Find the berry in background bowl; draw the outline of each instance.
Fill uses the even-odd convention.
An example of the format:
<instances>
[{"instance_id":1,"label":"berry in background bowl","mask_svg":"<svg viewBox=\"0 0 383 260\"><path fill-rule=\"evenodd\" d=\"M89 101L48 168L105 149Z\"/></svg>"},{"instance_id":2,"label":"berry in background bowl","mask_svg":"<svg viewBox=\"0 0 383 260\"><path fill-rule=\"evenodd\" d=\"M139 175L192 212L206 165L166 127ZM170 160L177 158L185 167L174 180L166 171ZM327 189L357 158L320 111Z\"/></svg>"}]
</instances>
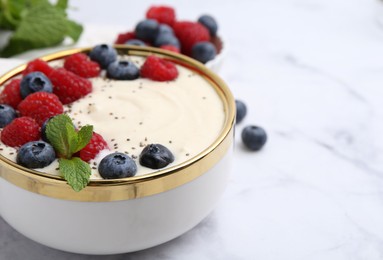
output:
<instances>
[{"instance_id":1,"label":"berry in background bowl","mask_svg":"<svg viewBox=\"0 0 383 260\"><path fill-rule=\"evenodd\" d=\"M184 54L197 60L202 63L215 72L219 71L222 65L226 50L226 46L219 35L219 27L217 21L213 16L205 14L200 16L196 21L177 20L175 9L168 6L152 6L147 10L145 19L139 21L135 27L126 32L120 33L115 41L115 44L140 45L144 45L156 47Z\"/></svg>"},{"instance_id":2,"label":"berry in background bowl","mask_svg":"<svg viewBox=\"0 0 383 260\"><path fill-rule=\"evenodd\" d=\"M4 115L0 146L0 215L12 226L22 234L42 244L65 251L90 254L111 254L136 251L166 242L182 234L196 225L211 212L224 191L230 171L235 119L235 102L230 90L219 77L194 59L157 48L137 46L112 46L101 44L92 48L85 48L63 51L32 61L9 72L0 78L0 98ZM20 93L20 82L34 72L44 73L53 88L28 88L32 93L23 98Z\"/></svg>"}]
</instances>

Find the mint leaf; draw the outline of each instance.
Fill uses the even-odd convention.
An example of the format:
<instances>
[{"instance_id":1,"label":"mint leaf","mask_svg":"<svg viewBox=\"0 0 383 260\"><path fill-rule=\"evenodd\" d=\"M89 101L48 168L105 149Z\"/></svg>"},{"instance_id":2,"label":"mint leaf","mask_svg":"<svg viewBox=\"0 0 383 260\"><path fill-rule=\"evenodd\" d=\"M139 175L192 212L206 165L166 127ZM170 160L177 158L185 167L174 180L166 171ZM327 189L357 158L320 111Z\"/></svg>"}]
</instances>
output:
<instances>
[{"instance_id":1,"label":"mint leaf","mask_svg":"<svg viewBox=\"0 0 383 260\"><path fill-rule=\"evenodd\" d=\"M54 6L47 0L0 0L0 28L10 29L15 31L8 43L0 53L0 57L8 57L33 49L54 46L62 43L67 35L75 42L78 40L84 28L75 22L68 19L65 11L68 6L68 0L58 0Z\"/></svg>"},{"instance_id":2,"label":"mint leaf","mask_svg":"<svg viewBox=\"0 0 383 260\"><path fill-rule=\"evenodd\" d=\"M77 42L79 39L83 31L83 26L71 20L67 20L67 35L75 42Z\"/></svg>"},{"instance_id":3,"label":"mint leaf","mask_svg":"<svg viewBox=\"0 0 383 260\"><path fill-rule=\"evenodd\" d=\"M93 126L87 125L86 125L79 130L77 134L78 134L78 139L77 148L75 152L77 152L84 148L90 141L92 137L93 133Z\"/></svg>"},{"instance_id":4,"label":"mint leaf","mask_svg":"<svg viewBox=\"0 0 383 260\"><path fill-rule=\"evenodd\" d=\"M64 158L70 158L76 151L77 153L78 141L78 135L74 127L72 122L70 123L66 122L65 127L63 130L67 139L68 145L68 156Z\"/></svg>"},{"instance_id":5,"label":"mint leaf","mask_svg":"<svg viewBox=\"0 0 383 260\"><path fill-rule=\"evenodd\" d=\"M70 124L74 130L72 122L69 116L65 114L61 114L54 117L50 119L47 125L46 130L46 134L49 141L51 143L59 157L70 158L72 154L70 148L70 143L68 133L67 125Z\"/></svg>"},{"instance_id":6,"label":"mint leaf","mask_svg":"<svg viewBox=\"0 0 383 260\"><path fill-rule=\"evenodd\" d=\"M56 7L63 10L66 10L68 6L68 0L58 0L56 4Z\"/></svg>"},{"instance_id":7,"label":"mint leaf","mask_svg":"<svg viewBox=\"0 0 383 260\"><path fill-rule=\"evenodd\" d=\"M1 9L0 18L0 28L6 29L10 30L10 29L14 30L17 26L19 23L21 19L21 14L24 8L24 5L26 0L12 0L14 1L6 0L2 0L0 3L0 11Z\"/></svg>"},{"instance_id":8,"label":"mint leaf","mask_svg":"<svg viewBox=\"0 0 383 260\"><path fill-rule=\"evenodd\" d=\"M49 1L50 0L19 0L17 1L22 1L26 2L25 6L28 7L30 7L42 4L49 5L51 5ZM10 0L12 1L14 0Z\"/></svg>"},{"instance_id":9,"label":"mint leaf","mask_svg":"<svg viewBox=\"0 0 383 260\"><path fill-rule=\"evenodd\" d=\"M0 29L11 30L15 28L15 24L14 26L10 21L9 23L7 16L4 12L0 12Z\"/></svg>"},{"instance_id":10,"label":"mint leaf","mask_svg":"<svg viewBox=\"0 0 383 260\"><path fill-rule=\"evenodd\" d=\"M46 129L46 134L48 139L54 148L59 157L62 158L70 159L73 154L79 151L85 147L90 141L93 135L93 126L87 125L83 127L77 132L69 116L65 114L61 114L51 118L47 124Z\"/></svg>"},{"instance_id":11,"label":"mint leaf","mask_svg":"<svg viewBox=\"0 0 383 260\"><path fill-rule=\"evenodd\" d=\"M62 175L67 182L72 188L76 192L80 191L85 187L86 187L89 182L91 173L91 169L88 163L87 163L76 157L74 157L70 159L66 159L60 158L59 161L59 168Z\"/></svg>"},{"instance_id":12,"label":"mint leaf","mask_svg":"<svg viewBox=\"0 0 383 260\"><path fill-rule=\"evenodd\" d=\"M93 134L93 126L88 125L83 127L77 132L70 117L65 114L60 114L50 119L47 124L46 129L46 134L49 141L55 150L59 158L59 169L61 174L68 183L75 191L79 191L85 187L88 184L91 172L89 164L76 157L72 157L73 154L79 151L87 145L91 139Z\"/></svg>"},{"instance_id":13,"label":"mint leaf","mask_svg":"<svg viewBox=\"0 0 383 260\"><path fill-rule=\"evenodd\" d=\"M63 41L67 30L67 23L66 16L64 12L50 5L40 4L29 9L22 21L20 23L8 44L3 50L1 54L4 57L8 57L25 51L30 49L46 47L59 44Z\"/></svg>"}]
</instances>

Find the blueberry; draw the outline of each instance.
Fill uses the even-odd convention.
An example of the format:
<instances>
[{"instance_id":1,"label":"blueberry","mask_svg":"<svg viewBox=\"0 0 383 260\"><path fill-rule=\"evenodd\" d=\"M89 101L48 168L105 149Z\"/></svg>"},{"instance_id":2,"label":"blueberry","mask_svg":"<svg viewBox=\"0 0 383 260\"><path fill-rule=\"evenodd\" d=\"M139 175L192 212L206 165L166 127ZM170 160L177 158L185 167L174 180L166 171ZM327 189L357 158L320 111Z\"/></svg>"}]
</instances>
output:
<instances>
[{"instance_id":1,"label":"blueberry","mask_svg":"<svg viewBox=\"0 0 383 260\"><path fill-rule=\"evenodd\" d=\"M4 127L13 121L17 116L16 112L11 106L3 104L0 104L0 128L2 128Z\"/></svg>"},{"instance_id":2,"label":"blueberry","mask_svg":"<svg viewBox=\"0 0 383 260\"><path fill-rule=\"evenodd\" d=\"M46 129L48 122L55 116L51 117L46 120L45 121L41 127L40 131L41 135L41 139L46 142L49 143L50 143L47 137L46 133Z\"/></svg>"},{"instance_id":3,"label":"blueberry","mask_svg":"<svg viewBox=\"0 0 383 260\"><path fill-rule=\"evenodd\" d=\"M150 144L145 147L142 151L139 157L139 161L141 165L152 169L159 169L165 167L174 161L174 156L169 149L164 146L160 144Z\"/></svg>"},{"instance_id":4,"label":"blueberry","mask_svg":"<svg viewBox=\"0 0 383 260\"><path fill-rule=\"evenodd\" d=\"M157 21L152 19L147 19L138 23L135 29L135 33L137 38L141 40L146 41L153 42L156 37L158 33L159 27L159 25Z\"/></svg>"},{"instance_id":5,"label":"blueberry","mask_svg":"<svg viewBox=\"0 0 383 260\"><path fill-rule=\"evenodd\" d=\"M199 17L198 22L200 23L207 28L211 36L216 36L218 29L218 25L216 21L212 16L208 15L201 15L203 16Z\"/></svg>"},{"instance_id":6,"label":"blueberry","mask_svg":"<svg viewBox=\"0 0 383 260\"><path fill-rule=\"evenodd\" d=\"M267 140L267 135L264 129L258 126L250 125L251 126L246 126L242 131L241 137L244 144L247 148L253 151L257 151L261 149L263 147Z\"/></svg>"},{"instance_id":7,"label":"blueberry","mask_svg":"<svg viewBox=\"0 0 383 260\"><path fill-rule=\"evenodd\" d=\"M236 124L240 123L243 120L247 113L247 108L245 104L245 103L240 100L235 100L236 108Z\"/></svg>"},{"instance_id":8,"label":"blueberry","mask_svg":"<svg viewBox=\"0 0 383 260\"><path fill-rule=\"evenodd\" d=\"M17 154L16 161L18 164L31 169L39 168L43 168L51 164L55 160L56 156L54 149L51 145L43 141L33 141L25 144L20 148Z\"/></svg>"},{"instance_id":9,"label":"blueberry","mask_svg":"<svg viewBox=\"0 0 383 260\"><path fill-rule=\"evenodd\" d=\"M169 25L165 24L160 24L158 30L158 35L165 34L169 34L174 35L174 31L173 30Z\"/></svg>"},{"instance_id":10,"label":"blueberry","mask_svg":"<svg viewBox=\"0 0 383 260\"><path fill-rule=\"evenodd\" d=\"M92 60L96 62L100 65L102 69L106 69L110 63L114 62L117 58L117 51L112 47L106 44L102 44L96 46L90 51L89 56Z\"/></svg>"},{"instance_id":11,"label":"blueberry","mask_svg":"<svg viewBox=\"0 0 383 260\"><path fill-rule=\"evenodd\" d=\"M163 34L159 34L154 41L154 46L159 47L165 45L171 45L177 47L179 50L180 48L180 43L178 39L172 34L168 34L167 33Z\"/></svg>"},{"instance_id":12,"label":"blueberry","mask_svg":"<svg viewBox=\"0 0 383 260\"><path fill-rule=\"evenodd\" d=\"M215 58L217 52L215 47L212 43L208 42L198 42L200 43L196 43L192 48L192 57L197 60L203 63L205 63Z\"/></svg>"},{"instance_id":13,"label":"blueberry","mask_svg":"<svg viewBox=\"0 0 383 260\"><path fill-rule=\"evenodd\" d=\"M102 159L98 167L98 170L101 176L105 179L113 179L120 178L131 177L135 175L137 171L137 167L135 161L125 154L116 152L108 155Z\"/></svg>"},{"instance_id":14,"label":"blueberry","mask_svg":"<svg viewBox=\"0 0 383 260\"><path fill-rule=\"evenodd\" d=\"M53 87L51 82L46 75L41 72L32 72L23 77L20 83L20 92L21 96L23 99L27 97L30 94L37 92L47 92L52 93L53 91Z\"/></svg>"},{"instance_id":15,"label":"blueberry","mask_svg":"<svg viewBox=\"0 0 383 260\"><path fill-rule=\"evenodd\" d=\"M46 134L46 128L47 124L51 118L48 118L43 124L41 127L41 131L40 129L41 135L41 139L46 142L50 142L49 141Z\"/></svg>"},{"instance_id":16,"label":"blueberry","mask_svg":"<svg viewBox=\"0 0 383 260\"><path fill-rule=\"evenodd\" d=\"M139 70L135 64L133 62L129 61L115 61L108 66L107 73L107 77L112 79L123 80L133 80L138 78L140 74Z\"/></svg>"},{"instance_id":17,"label":"blueberry","mask_svg":"<svg viewBox=\"0 0 383 260\"><path fill-rule=\"evenodd\" d=\"M128 40L125 44L127 45L142 46L146 46L145 42L141 41L143 40L135 39L130 39L132 40Z\"/></svg>"}]
</instances>

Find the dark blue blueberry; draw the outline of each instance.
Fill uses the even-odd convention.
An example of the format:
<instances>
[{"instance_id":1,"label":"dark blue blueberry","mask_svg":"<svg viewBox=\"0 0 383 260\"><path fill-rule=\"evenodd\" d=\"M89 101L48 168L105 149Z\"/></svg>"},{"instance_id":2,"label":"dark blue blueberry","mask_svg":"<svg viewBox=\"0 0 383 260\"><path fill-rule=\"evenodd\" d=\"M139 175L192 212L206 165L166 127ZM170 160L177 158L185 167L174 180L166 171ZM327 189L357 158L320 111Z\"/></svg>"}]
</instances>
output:
<instances>
[{"instance_id":1,"label":"dark blue blueberry","mask_svg":"<svg viewBox=\"0 0 383 260\"><path fill-rule=\"evenodd\" d=\"M247 113L247 108L245 104L245 103L240 100L235 100L236 108L236 124L240 123L243 120Z\"/></svg>"},{"instance_id":2,"label":"dark blue blueberry","mask_svg":"<svg viewBox=\"0 0 383 260\"><path fill-rule=\"evenodd\" d=\"M158 30L158 35L165 34L169 34L174 35L174 31L173 30L169 25L165 24L160 24Z\"/></svg>"},{"instance_id":3,"label":"dark blue blueberry","mask_svg":"<svg viewBox=\"0 0 383 260\"><path fill-rule=\"evenodd\" d=\"M159 25L157 21L152 19L147 19L138 23L135 29L135 34L138 39L145 41L153 42L156 37L158 33L159 27Z\"/></svg>"},{"instance_id":4,"label":"dark blue blueberry","mask_svg":"<svg viewBox=\"0 0 383 260\"><path fill-rule=\"evenodd\" d=\"M192 48L192 57L197 60L203 63L205 63L215 58L217 52L215 47L212 43L208 42L198 42L200 43L196 43Z\"/></svg>"},{"instance_id":5,"label":"dark blue blueberry","mask_svg":"<svg viewBox=\"0 0 383 260\"><path fill-rule=\"evenodd\" d=\"M218 29L218 25L216 21L212 16L208 15L202 15L198 20L199 24L200 23L207 28L211 36L216 36Z\"/></svg>"},{"instance_id":6,"label":"dark blue blueberry","mask_svg":"<svg viewBox=\"0 0 383 260\"><path fill-rule=\"evenodd\" d=\"M53 87L51 82L46 75L41 72L32 72L23 77L20 83L20 92L21 96L23 99L25 98L29 95L36 92L47 92L52 93L53 91Z\"/></svg>"},{"instance_id":7,"label":"dark blue blueberry","mask_svg":"<svg viewBox=\"0 0 383 260\"><path fill-rule=\"evenodd\" d=\"M125 44L127 45L142 46L146 46L145 42L141 41L143 40L135 39L130 39L132 40L128 40Z\"/></svg>"},{"instance_id":8,"label":"dark blue blueberry","mask_svg":"<svg viewBox=\"0 0 383 260\"><path fill-rule=\"evenodd\" d=\"M54 149L51 145L43 141L33 141L25 144L20 148L17 154L16 161L19 165L32 169L45 167L51 164L55 160L56 156Z\"/></svg>"},{"instance_id":9,"label":"dark blue blueberry","mask_svg":"<svg viewBox=\"0 0 383 260\"><path fill-rule=\"evenodd\" d=\"M3 104L0 104L0 128L2 128L4 127L13 121L17 116L16 112L11 106Z\"/></svg>"},{"instance_id":10,"label":"dark blue blueberry","mask_svg":"<svg viewBox=\"0 0 383 260\"><path fill-rule=\"evenodd\" d=\"M41 135L41 139L46 142L50 143L47 137L46 133L46 129L48 122L54 117L51 117L49 118L45 121L41 127L41 131L40 129Z\"/></svg>"},{"instance_id":11,"label":"dark blue blueberry","mask_svg":"<svg viewBox=\"0 0 383 260\"><path fill-rule=\"evenodd\" d=\"M139 70L135 64L133 62L129 61L115 61L108 66L107 73L107 77L112 79L123 80L133 80L138 78L140 74Z\"/></svg>"},{"instance_id":12,"label":"dark blue blueberry","mask_svg":"<svg viewBox=\"0 0 383 260\"><path fill-rule=\"evenodd\" d=\"M96 62L100 65L102 69L106 69L110 63L114 62L117 58L117 52L113 47L106 44L102 44L96 46L90 51L89 56L92 60Z\"/></svg>"},{"instance_id":13,"label":"dark blue blueberry","mask_svg":"<svg viewBox=\"0 0 383 260\"><path fill-rule=\"evenodd\" d=\"M252 125L245 127L242 131L241 137L244 144L247 148L253 151L257 151L261 149L263 147L267 140L267 135L264 129L260 127Z\"/></svg>"},{"instance_id":14,"label":"dark blue blueberry","mask_svg":"<svg viewBox=\"0 0 383 260\"><path fill-rule=\"evenodd\" d=\"M49 141L46 134L46 128L48 121L52 118L50 118L46 120L41 127L41 139L46 142L50 142Z\"/></svg>"},{"instance_id":15,"label":"dark blue blueberry","mask_svg":"<svg viewBox=\"0 0 383 260\"><path fill-rule=\"evenodd\" d=\"M169 149L164 146L160 144L150 144L145 147L142 151L139 157L139 161L141 165L152 169L159 169L165 167L174 161L174 156Z\"/></svg>"},{"instance_id":16,"label":"dark blue blueberry","mask_svg":"<svg viewBox=\"0 0 383 260\"><path fill-rule=\"evenodd\" d=\"M156 38L154 42L154 46L159 47L163 46L164 45L171 45L177 47L179 50L180 48L180 43L178 39L172 34L168 34L164 33L166 34L159 34Z\"/></svg>"},{"instance_id":17,"label":"dark blue blueberry","mask_svg":"<svg viewBox=\"0 0 383 260\"><path fill-rule=\"evenodd\" d=\"M137 167L135 161L125 154L121 153L112 153L103 158L98 166L98 170L103 179L113 179L120 178L131 177L135 175L137 171Z\"/></svg>"}]
</instances>

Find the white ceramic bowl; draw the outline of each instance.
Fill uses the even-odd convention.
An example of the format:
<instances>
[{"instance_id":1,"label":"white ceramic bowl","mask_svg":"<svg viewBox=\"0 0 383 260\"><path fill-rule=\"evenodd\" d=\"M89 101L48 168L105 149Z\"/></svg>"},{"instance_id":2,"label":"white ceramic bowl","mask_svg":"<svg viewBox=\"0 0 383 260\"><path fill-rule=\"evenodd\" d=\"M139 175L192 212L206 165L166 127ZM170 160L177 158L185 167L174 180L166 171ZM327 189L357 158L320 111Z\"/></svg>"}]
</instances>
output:
<instances>
[{"instance_id":1,"label":"white ceramic bowl","mask_svg":"<svg viewBox=\"0 0 383 260\"><path fill-rule=\"evenodd\" d=\"M198 155L183 163L152 174L116 180L93 180L82 192L74 192L62 178L26 169L0 156L0 213L4 220L25 236L42 244L58 249L77 253L94 254L111 254L129 252L148 248L168 241L182 234L192 228L211 212L223 192L227 182L231 164L235 110L234 99L229 89L220 78L198 62L184 56L157 49L132 46L118 47L119 52L127 54L146 56L154 53L197 71L211 83L223 101L226 118L221 132L215 141ZM47 61L58 59L77 52L88 52L89 48L64 51L44 57ZM0 84L17 75L26 67L23 65L0 77Z\"/></svg>"}]
</instances>

